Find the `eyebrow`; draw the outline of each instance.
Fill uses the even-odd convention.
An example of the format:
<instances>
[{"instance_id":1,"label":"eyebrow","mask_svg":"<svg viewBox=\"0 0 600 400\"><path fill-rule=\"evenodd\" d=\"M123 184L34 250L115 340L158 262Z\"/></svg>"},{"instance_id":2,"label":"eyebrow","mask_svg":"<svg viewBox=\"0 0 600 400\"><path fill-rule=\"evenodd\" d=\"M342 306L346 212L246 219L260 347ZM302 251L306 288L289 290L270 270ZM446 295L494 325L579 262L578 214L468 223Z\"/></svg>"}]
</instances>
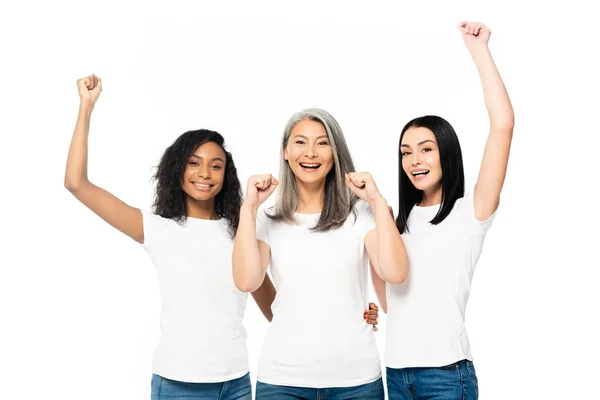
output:
<instances>
[{"instance_id":1,"label":"eyebrow","mask_svg":"<svg viewBox=\"0 0 600 400\"><path fill-rule=\"evenodd\" d=\"M213 157L211 161L220 161L224 163L226 162L221 158L219 157ZM192 158L202 159L204 158L195 154L194 154L189 157Z\"/></svg>"},{"instance_id":2,"label":"eyebrow","mask_svg":"<svg viewBox=\"0 0 600 400\"><path fill-rule=\"evenodd\" d=\"M307 140L309 139L305 136L301 134L296 134L292 137L297 138L302 138ZM328 136L326 135L322 135L316 138L316 140L318 140L324 138L328 139Z\"/></svg>"},{"instance_id":3,"label":"eyebrow","mask_svg":"<svg viewBox=\"0 0 600 400\"><path fill-rule=\"evenodd\" d=\"M424 144L425 143L430 142L435 144L435 142L433 140L427 139L418 143L417 146L420 146ZM406 147L411 148L411 146L407 144L401 144L401 147Z\"/></svg>"}]
</instances>

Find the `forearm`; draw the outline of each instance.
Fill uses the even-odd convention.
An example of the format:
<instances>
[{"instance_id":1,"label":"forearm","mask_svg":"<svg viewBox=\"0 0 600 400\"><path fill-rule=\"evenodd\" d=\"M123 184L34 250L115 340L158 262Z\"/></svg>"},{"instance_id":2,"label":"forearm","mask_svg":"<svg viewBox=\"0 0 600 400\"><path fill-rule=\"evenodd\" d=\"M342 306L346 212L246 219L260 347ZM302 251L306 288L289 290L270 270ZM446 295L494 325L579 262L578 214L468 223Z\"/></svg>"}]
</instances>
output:
<instances>
[{"instance_id":1,"label":"forearm","mask_svg":"<svg viewBox=\"0 0 600 400\"><path fill-rule=\"evenodd\" d=\"M247 292L252 292L258 289L262 284L266 271L263 271L259 247L258 246L256 232L256 222L257 208L252 206L242 205L240 212L240 220L234 244L232 261L234 282L240 291Z\"/></svg>"},{"instance_id":2,"label":"forearm","mask_svg":"<svg viewBox=\"0 0 600 400\"><path fill-rule=\"evenodd\" d=\"M395 284L400 283L406 278L408 271L408 260L405 247L399 232L389 212L387 202L382 197L370 204L375 217L376 226L377 248L377 260L375 264L376 272L384 281Z\"/></svg>"},{"instance_id":3,"label":"forearm","mask_svg":"<svg viewBox=\"0 0 600 400\"><path fill-rule=\"evenodd\" d=\"M370 263L370 268L372 284L377 298L383 312L387 313L386 282L380 278L374 268L372 263Z\"/></svg>"},{"instance_id":4,"label":"forearm","mask_svg":"<svg viewBox=\"0 0 600 400\"><path fill-rule=\"evenodd\" d=\"M88 145L88 135L91 116L93 105L83 102L79 106L79 112L77 120L69 150L65 175L65 187L72 192L76 191L82 184L87 182Z\"/></svg>"},{"instance_id":5,"label":"forearm","mask_svg":"<svg viewBox=\"0 0 600 400\"><path fill-rule=\"evenodd\" d=\"M482 85L485 103L490 120L490 124L492 131L507 131L511 132L514 125L514 112L506 89L492 57L490 50L487 46L480 46L470 52L479 73Z\"/></svg>"},{"instance_id":6,"label":"forearm","mask_svg":"<svg viewBox=\"0 0 600 400\"><path fill-rule=\"evenodd\" d=\"M271 307L276 295L276 290L271 280L268 275L265 275L262 285L255 291L251 293L257 305L267 320L270 322L272 321L273 315Z\"/></svg>"}]
</instances>

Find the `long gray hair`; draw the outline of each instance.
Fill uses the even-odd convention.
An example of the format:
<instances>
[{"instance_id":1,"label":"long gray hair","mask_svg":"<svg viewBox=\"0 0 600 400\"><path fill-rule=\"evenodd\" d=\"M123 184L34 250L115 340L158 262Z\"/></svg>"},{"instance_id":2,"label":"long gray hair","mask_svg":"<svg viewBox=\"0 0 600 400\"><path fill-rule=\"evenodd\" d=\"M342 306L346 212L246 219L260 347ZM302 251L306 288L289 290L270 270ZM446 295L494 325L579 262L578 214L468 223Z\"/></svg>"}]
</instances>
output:
<instances>
[{"instance_id":1,"label":"long gray hair","mask_svg":"<svg viewBox=\"0 0 600 400\"><path fill-rule=\"evenodd\" d=\"M342 226L358 199L347 186L345 182L345 173L354 172L354 165L342 131L339 125L332 115L321 109L311 108L298 112L291 116L286 125L284 131L281 150L280 181L275 211L271 218L278 219L291 223L296 223L297 221L294 215L298 205L298 192L295 177L288 162L284 159L284 154L292 129L301 121L308 120L321 123L324 127L333 153L334 163L333 167L326 177L325 190L325 197L322 211L318 223L312 230L322 232Z\"/></svg>"}]
</instances>

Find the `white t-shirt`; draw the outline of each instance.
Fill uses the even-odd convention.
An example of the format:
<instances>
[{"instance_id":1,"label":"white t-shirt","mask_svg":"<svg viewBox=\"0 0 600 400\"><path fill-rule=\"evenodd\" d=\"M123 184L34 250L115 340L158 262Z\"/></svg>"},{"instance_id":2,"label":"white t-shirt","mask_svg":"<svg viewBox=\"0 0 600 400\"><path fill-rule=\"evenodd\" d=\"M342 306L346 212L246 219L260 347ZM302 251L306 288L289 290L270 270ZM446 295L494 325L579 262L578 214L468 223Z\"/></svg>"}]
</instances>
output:
<instances>
[{"instance_id":1,"label":"white t-shirt","mask_svg":"<svg viewBox=\"0 0 600 400\"><path fill-rule=\"evenodd\" d=\"M232 275L232 256L233 242L227 232L227 221L223 219L217 221L190 218L181 226L174 220L161 217L143 210L144 246L157 270L162 300L161 326L162 336L153 356L153 373L169 379L185 382L221 382L241 377L248 372L248 358L245 340L246 334L242 321L248 295L236 289Z\"/></svg>"},{"instance_id":2,"label":"white t-shirt","mask_svg":"<svg viewBox=\"0 0 600 400\"><path fill-rule=\"evenodd\" d=\"M271 252L270 272L278 291L272 309L274 316L266 335L259 362L258 380L264 383L289 386L319 388L356 386L377 380L381 375L381 363L371 326L364 322L363 313L368 307L368 258L364 245L364 236L375 227L375 220L368 204L361 201L356 204L357 218L351 213L342 227L325 232L314 232L309 229L317 224L320 214L294 214L301 224L292 224L270 219L261 210L257 220L257 238L269 245Z\"/></svg>"},{"instance_id":3,"label":"white t-shirt","mask_svg":"<svg viewBox=\"0 0 600 400\"><path fill-rule=\"evenodd\" d=\"M386 284L388 309L385 360L387 366L393 368L420 367L437 367L447 365L463 359L472 359L467 333L465 329L465 310L470 292L471 279L482 249L485 235L492 223L494 215L482 222L476 219L474 210L473 191L469 191L463 198L457 200L450 214L438 226L429 223L438 212L439 205L427 207L412 207L407 223L409 232L402 235L409 259L409 275L402 284Z\"/></svg>"}]
</instances>

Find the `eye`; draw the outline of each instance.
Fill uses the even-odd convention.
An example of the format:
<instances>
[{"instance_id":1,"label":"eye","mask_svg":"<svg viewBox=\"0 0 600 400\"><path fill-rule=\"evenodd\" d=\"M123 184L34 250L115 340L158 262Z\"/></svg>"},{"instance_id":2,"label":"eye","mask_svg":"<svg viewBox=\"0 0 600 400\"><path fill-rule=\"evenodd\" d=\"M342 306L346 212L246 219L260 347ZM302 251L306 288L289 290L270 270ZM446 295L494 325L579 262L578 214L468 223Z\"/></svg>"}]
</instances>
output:
<instances>
[{"instance_id":1,"label":"eye","mask_svg":"<svg viewBox=\"0 0 600 400\"><path fill-rule=\"evenodd\" d=\"M222 166L218 165L212 165L211 168L217 170L223 169L222 168Z\"/></svg>"},{"instance_id":2,"label":"eye","mask_svg":"<svg viewBox=\"0 0 600 400\"><path fill-rule=\"evenodd\" d=\"M430 148L424 148L423 147L422 152L429 152L433 150Z\"/></svg>"},{"instance_id":3,"label":"eye","mask_svg":"<svg viewBox=\"0 0 600 400\"><path fill-rule=\"evenodd\" d=\"M411 154L410 152L406 151L404 152L401 153L401 154L403 157Z\"/></svg>"},{"instance_id":4,"label":"eye","mask_svg":"<svg viewBox=\"0 0 600 400\"><path fill-rule=\"evenodd\" d=\"M303 145L304 143L305 142L301 140L298 140L294 142L299 145Z\"/></svg>"},{"instance_id":5,"label":"eye","mask_svg":"<svg viewBox=\"0 0 600 400\"><path fill-rule=\"evenodd\" d=\"M319 142L318 141L318 145L325 146L329 145L328 141L324 140Z\"/></svg>"},{"instance_id":6,"label":"eye","mask_svg":"<svg viewBox=\"0 0 600 400\"><path fill-rule=\"evenodd\" d=\"M194 161L189 161L188 164L194 166L198 166L199 164L198 162Z\"/></svg>"}]
</instances>

